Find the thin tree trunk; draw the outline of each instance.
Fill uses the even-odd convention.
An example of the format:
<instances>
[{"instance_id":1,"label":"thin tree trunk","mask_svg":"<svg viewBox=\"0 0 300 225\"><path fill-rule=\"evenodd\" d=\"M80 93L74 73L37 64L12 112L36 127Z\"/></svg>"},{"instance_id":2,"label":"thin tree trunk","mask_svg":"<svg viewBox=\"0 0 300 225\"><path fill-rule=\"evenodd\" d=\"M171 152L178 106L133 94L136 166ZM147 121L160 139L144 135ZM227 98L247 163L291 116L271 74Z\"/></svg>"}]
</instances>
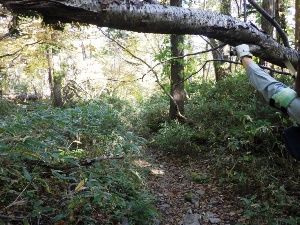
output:
<instances>
[{"instance_id":1,"label":"thin tree trunk","mask_svg":"<svg viewBox=\"0 0 300 225\"><path fill-rule=\"evenodd\" d=\"M296 50L300 51L300 0L295 0L295 44Z\"/></svg>"},{"instance_id":2,"label":"thin tree trunk","mask_svg":"<svg viewBox=\"0 0 300 225\"><path fill-rule=\"evenodd\" d=\"M275 4L274 0L263 0L262 5L262 7L270 16L274 18L275 16ZM263 31L271 37L273 37L273 33L274 29L273 25L268 21L265 17L261 16L262 18L262 26L261 26ZM264 61L265 60L260 60L260 64L263 65L267 66L272 67L272 64L270 64Z\"/></svg>"},{"instance_id":3,"label":"thin tree trunk","mask_svg":"<svg viewBox=\"0 0 300 225\"><path fill-rule=\"evenodd\" d=\"M171 120L177 119L181 122L184 122L180 116L178 114L184 115L185 98L184 81L183 72L184 74L184 66L181 61L184 59L180 59L178 60L173 60L171 63L171 74L170 78L171 88L171 93L170 93L174 100L170 100L169 116ZM179 57L184 55L184 51L183 47L184 41L184 36L180 35L172 34L170 37L171 45L171 49L172 57ZM181 7L183 5L182 4L181 0L171 0L170 4L173 6ZM175 99L176 105L174 102Z\"/></svg>"},{"instance_id":4,"label":"thin tree trunk","mask_svg":"<svg viewBox=\"0 0 300 225\"><path fill-rule=\"evenodd\" d=\"M62 107L63 105L62 97L61 93L62 85L62 78L59 76L55 76L53 80L53 106L56 107Z\"/></svg>"},{"instance_id":5,"label":"thin tree trunk","mask_svg":"<svg viewBox=\"0 0 300 225\"><path fill-rule=\"evenodd\" d=\"M53 70L52 55L52 51L51 49L47 49L46 51L46 55L48 67L48 79L50 90L50 98L53 99L53 93L54 95L53 86Z\"/></svg>"},{"instance_id":6,"label":"thin tree trunk","mask_svg":"<svg viewBox=\"0 0 300 225\"><path fill-rule=\"evenodd\" d=\"M225 56L223 49L219 49L219 51L213 51L212 53L214 61L215 60L221 60L219 61L215 61L213 62L215 74L215 79L217 83L219 81L227 75L227 69L223 67L224 62L222 62L221 57L223 58L224 58L224 54ZM220 7L220 11L221 13L226 15L230 15L231 11L231 0L222 0L221 3ZM211 38L210 40L211 44L215 47L222 44L222 42L220 41L216 41L216 40ZM221 56L220 55L221 53Z\"/></svg>"},{"instance_id":7,"label":"thin tree trunk","mask_svg":"<svg viewBox=\"0 0 300 225\"><path fill-rule=\"evenodd\" d=\"M275 4L274 0L263 0L262 4L262 8L272 17L276 16L275 15ZM274 29L273 25L265 18L262 15L262 30L272 37L273 37L273 33Z\"/></svg>"},{"instance_id":8,"label":"thin tree trunk","mask_svg":"<svg viewBox=\"0 0 300 225\"><path fill-rule=\"evenodd\" d=\"M176 102L177 107L171 99L170 104L169 116L171 120L173 120L177 118L180 120L181 117L178 117L178 109L180 113L179 114L184 115L185 98L184 83L184 79L183 75L184 71L184 67L181 62L181 58L180 60L173 60L171 63L171 95ZM178 57L183 55L183 50L182 46L184 39L185 38L181 35L171 35L171 45L172 57Z\"/></svg>"}]
</instances>

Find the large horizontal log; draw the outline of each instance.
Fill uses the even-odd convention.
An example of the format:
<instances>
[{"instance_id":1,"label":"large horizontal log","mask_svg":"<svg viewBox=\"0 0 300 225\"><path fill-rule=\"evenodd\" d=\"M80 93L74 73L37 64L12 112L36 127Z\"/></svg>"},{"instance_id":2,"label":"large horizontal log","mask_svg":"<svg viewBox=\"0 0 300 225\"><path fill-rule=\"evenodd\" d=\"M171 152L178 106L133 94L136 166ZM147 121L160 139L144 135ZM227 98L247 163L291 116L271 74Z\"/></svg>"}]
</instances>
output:
<instances>
[{"instance_id":1,"label":"large horizontal log","mask_svg":"<svg viewBox=\"0 0 300 225\"><path fill-rule=\"evenodd\" d=\"M104 27L148 33L175 34L187 34L202 35L219 40L233 46L243 43L251 44L256 46L252 53L256 56L264 60L285 68L283 61L285 55L296 68L300 54L292 48L285 47L263 32L252 25L239 20L233 17L199 9L185 8L166 6L141 2L137 0L125 0L123 3L118 0L0 0L2 5L15 12L22 12L35 11L43 15L46 22L50 23L59 21L64 23L71 22L75 22L93 24L100 27Z\"/></svg>"}]
</instances>

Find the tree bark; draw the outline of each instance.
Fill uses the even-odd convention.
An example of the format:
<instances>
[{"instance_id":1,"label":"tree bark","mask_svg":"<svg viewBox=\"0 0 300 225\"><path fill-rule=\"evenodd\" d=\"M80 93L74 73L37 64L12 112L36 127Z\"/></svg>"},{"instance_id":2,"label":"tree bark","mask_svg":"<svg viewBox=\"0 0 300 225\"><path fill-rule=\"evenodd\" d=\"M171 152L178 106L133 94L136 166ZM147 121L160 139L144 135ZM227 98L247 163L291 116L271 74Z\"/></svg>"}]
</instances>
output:
<instances>
[{"instance_id":1,"label":"tree bark","mask_svg":"<svg viewBox=\"0 0 300 225\"><path fill-rule=\"evenodd\" d=\"M262 8L272 17L274 18L275 14L274 8L275 10L275 5L274 0L263 0L262 4ZM272 24L265 18L262 15L262 30L272 37L273 37L273 32L274 28Z\"/></svg>"},{"instance_id":2,"label":"tree bark","mask_svg":"<svg viewBox=\"0 0 300 225\"><path fill-rule=\"evenodd\" d=\"M300 0L295 0L295 44L296 50L299 50L300 48Z\"/></svg>"},{"instance_id":3,"label":"tree bark","mask_svg":"<svg viewBox=\"0 0 300 225\"><path fill-rule=\"evenodd\" d=\"M223 67L224 63L224 62L221 61L221 58L222 57L224 58L225 55L224 48L220 48L218 52L217 51L213 51L212 53L213 57L214 60L220 59L220 61L216 61L213 62L215 74L215 78L216 82L220 81L222 78L226 77L227 73L228 73L226 68ZM220 11L222 14L229 15L231 14L231 0L222 0L221 3L220 7ZM221 41L217 42L216 40L211 38L210 40L211 44L215 47L223 44ZM220 58L220 53L221 55L221 57Z\"/></svg>"},{"instance_id":4,"label":"tree bark","mask_svg":"<svg viewBox=\"0 0 300 225\"><path fill-rule=\"evenodd\" d=\"M171 92L171 96L173 96L173 101L171 98L170 101L169 116L171 120L173 120L177 119L181 122L185 121L181 121L183 117L178 116L178 112L180 115L184 115L185 100L184 81L183 72L184 74L184 66L181 61L184 59L179 59L177 60L172 60L171 63L171 74L170 78ZM181 35L172 34L170 37L171 47L171 51L172 57L179 57L184 55L184 51L183 47L184 43L184 37L185 36ZM169 5L173 6L182 7L182 1L180 0L171 0ZM175 100L176 104L174 102Z\"/></svg>"},{"instance_id":5,"label":"tree bark","mask_svg":"<svg viewBox=\"0 0 300 225\"><path fill-rule=\"evenodd\" d=\"M296 68L300 54L292 48L282 46L271 37L255 27L242 21L236 19L230 16L198 9L184 8L169 6L169 7L157 4L139 3L135 1L120 2L119 0L0 0L0 4L15 12L27 12L31 10L36 11L43 15L45 22L76 22L94 24L101 27L109 27L119 29L150 33L179 34L198 34L213 38L233 46L244 43L257 46L251 50L254 55L279 66L285 67L283 61L285 54Z\"/></svg>"},{"instance_id":6,"label":"tree bark","mask_svg":"<svg viewBox=\"0 0 300 225\"><path fill-rule=\"evenodd\" d=\"M62 85L62 78L59 76L54 76L53 81L53 106L56 107L62 107L63 105L62 97L61 93Z\"/></svg>"},{"instance_id":7,"label":"tree bark","mask_svg":"<svg viewBox=\"0 0 300 225\"><path fill-rule=\"evenodd\" d=\"M48 79L50 90L50 98L53 99L54 92L53 81L53 68L52 63L53 65L52 60L52 49L47 49L46 51L46 55L48 67Z\"/></svg>"},{"instance_id":8,"label":"tree bark","mask_svg":"<svg viewBox=\"0 0 300 225\"><path fill-rule=\"evenodd\" d=\"M275 5L274 0L263 0L262 5L262 7L273 19L275 15L274 7ZM273 33L274 29L273 25L269 22L269 20L265 18L265 17L261 15L262 25L262 29L264 32L272 37L273 37ZM268 63L263 60L260 60L260 64L263 65L268 66L271 68L273 67L272 64ZM272 76L273 76L273 74L269 74Z\"/></svg>"},{"instance_id":9,"label":"tree bark","mask_svg":"<svg viewBox=\"0 0 300 225\"><path fill-rule=\"evenodd\" d=\"M171 120L177 119L181 122L185 122L180 120L183 118L179 116L178 112L179 110L180 115L184 115L185 98L184 83L184 79L183 75L184 71L184 67L180 61L183 59L179 59L177 60L172 60L171 65L171 95L176 102L177 106L175 105L173 100L170 100L170 105L169 116ZM177 35L173 34L170 38L171 38L171 45L172 57L178 57L183 55L183 47L182 47L184 39L183 35Z\"/></svg>"}]
</instances>

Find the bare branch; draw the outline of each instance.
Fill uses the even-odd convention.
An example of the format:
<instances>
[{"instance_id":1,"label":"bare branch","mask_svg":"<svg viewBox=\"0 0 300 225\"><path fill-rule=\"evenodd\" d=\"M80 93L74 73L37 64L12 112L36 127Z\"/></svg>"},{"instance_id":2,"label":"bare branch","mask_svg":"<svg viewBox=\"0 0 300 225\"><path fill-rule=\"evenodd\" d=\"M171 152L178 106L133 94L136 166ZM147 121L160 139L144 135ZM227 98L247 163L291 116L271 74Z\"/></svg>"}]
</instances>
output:
<instances>
[{"instance_id":1,"label":"bare branch","mask_svg":"<svg viewBox=\"0 0 300 225\"><path fill-rule=\"evenodd\" d=\"M151 66L150 71L156 67L160 65L168 62L174 60L185 58L185 57L197 55L209 52L214 51L226 45L227 44L222 44L220 45L207 50L197 52L193 53L186 54L181 56L175 57L170 58L165 60L158 63L152 67ZM149 70L147 73L143 75L143 77L149 72Z\"/></svg>"},{"instance_id":2,"label":"bare branch","mask_svg":"<svg viewBox=\"0 0 300 225\"><path fill-rule=\"evenodd\" d=\"M45 23L51 23L59 21L62 23L72 22L86 23L93 24L99 27L108 27L116 29L128 30L147 33L182 34L188 34L203 35L209 38L217 39L222 42L234 46L244 43L260 45L263 51L257 52L252 52L252 54L264 60L279 66L285 67L283 60L285 54L289 61L296 67L299 58L299 54L296 50L282 45L265 33L249 24L227 15L207 11L199 9L168 6L157 4L146 4L140 5L132 4L128 4L124 1L118 2L114 1L96 0L89 0L84 4L80 1L56 0L34 0L31 5L28 0L0 0L3 5L16 13L30 10L43 14Z\"/></svg>"},{"instance_id":3,"label":"bare branch","mask_svg":"<svg viewBox=\"0 0 300 225\"><path fill-rule=\"evenodd\" d=\"M138 57L131 52L114 39L113 39L110 37L105 33L101 30L102 33L109 39L115 43L121 48L128 53L134 58L140 61L146 65L155 76L156 77L156 81L158 84L168 96L174 104L176 108L176 112L177 116L185 121L187 121L187 118L179 112L179 107L176 101L168 92L162 84L160 83L158 74L154 69L154 67L151 67L146 61L139 57ZM175 57L178 58L184 58L181 56L179 57Z\"/></svg>"},{"instance_id":4,"label":"bare branch","mask_svg":"<svg viewBox=\"0 0 300 225\"><path fill-rule=\"evenodd\" d=\"M41 41L37 41L29 44L25 44L24 46L12 53L4 54L6 55L1 55L0 58L8 57L13 56L22 51L27 47L33 45L40 43L41 43Z\"/></svg>"},{"instance_id":5,"label":"bare branch","mask_svg":"<svg viewBox=\"0 0 300 225\"><path fill-rule=\"evenodd\" d=\"M59 170L66 170L78 167L79 166L89 166L96 162L102 161L104 160L121 159L125 157L122 155L105 155L98 157L94 158L86 159L79 161L77 165L73 164L53 164L45 162L40 162L40 160L25 160L28 164L37 163L38 166L45 167L50 169Z\"/></svg>"},{"instance_id":6,"label":"bare branch","mask_svg":"<svg viewBox=\"0 0 300 225\"><path fill-rule=\"evenodd\" d=\"M201 68L198 70L192 73L186 78L181 82L184 82L189 79L193 76L198 73L204 68L206 64L210 62L219 61L226 62L239 65L243 65L241 63L236 61L228 60L212 59L214 60L209 60L205 61ZM272 68L266 66L258 65L263 69L265 69L270 71L274 73L286 75L293 76L292 74L287 72L276 70Z\"/></svg>"},{"instance_id":7,"label":"bare branch","mask_svg":"<svg viewBox=\"0 0 300 225\"><path fill-rule=\"evenodd\" d=\"M282 29L275 19L270 16L266 11L253 0L248 0L251 5L266 19L274 26L281 37L285 47L290 47L288 39L286 34Z\"/></svg>"},{"instance_id":8,"label":"bare branch","mask_svg":"<svg viewBox=\"0 0 300 225\"><path fill-rule=\"evenodd\" d=\"M211 48L215 48L217 46L214 46L211 42L206 39L201 35L200 36L205 42L211 46ZM219 46L225 46L225 44L218 46L218 48L216 50L221 60L225 59L223 57L223 56L219 50L219 48L222 48Z\"/></svg>"}]
</instances>

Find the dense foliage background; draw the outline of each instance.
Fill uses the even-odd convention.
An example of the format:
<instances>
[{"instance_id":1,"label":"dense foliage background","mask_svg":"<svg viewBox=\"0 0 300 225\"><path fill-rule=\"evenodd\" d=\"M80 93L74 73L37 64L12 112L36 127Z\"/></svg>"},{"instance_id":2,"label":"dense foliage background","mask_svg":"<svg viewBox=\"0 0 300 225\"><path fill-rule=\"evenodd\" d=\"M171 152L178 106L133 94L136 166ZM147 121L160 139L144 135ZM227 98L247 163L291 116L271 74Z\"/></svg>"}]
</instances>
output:
<instances>
[{"instance_id":1,"label":"dense foliage background","mask_svg":"<svg viewBox=\"0 0 300 225\"><path fill-rule=\"evenodd\" d=\"M300 172L299 162L290 157L283 143L282 131L294 123L288 117L268 106L257 91L250 86L244 70L235 56L230 55L231 47L204 37L186 36L176 45L183 55L173 56L174 47L169 35L144 34L76 24L60 24L44 25L39 15L14 15L0 8L0 32L6 34L0 37L0 224L117 224L123 221L133 225L153 224L156 219L162 217L155 207L156 200L146 181L151 174L150 168L139 166L138 160L152 161L147 152L158 152L180 160L183 168L190 162L206 162L209 173L204 178L196 173L191 175L192 181L217 187L224 194L224 198L238 209L245 224L299 224ZM170 95L173 89L171 73L174 60L182 67L179 77L184 85L184 121L170 118ZM292 1L279 1L284 7L279 10L281 18L285 23L287 33L292 40L293 30L286 24L291 24L290 18L283 17L293 10ZM218 11L218 1L189 2L189 6ZM242 18L242 3L235 2L231 7L235 16ZM274 77L290 85L292 81L291 77L274 73ZM258 26L262 25L261 16L253 15L250 7L249 15ZM212 49L220 44L220 48L216 51L223 61L212 54ZM266 64L275 71L283 69ZM254 57L255 62L265 63Z\"/></svg>"},{"instance_id":2,"label":"dense foliage background","mask_svg":"<svg viewBox=\"0 0 300 225\"><path fill-rule=\"evenodd\" d=\"M81 102L76 107L61 109L53 108L42 102L17 105L1 100L1 203L1 214L7 213L16 222L21 220L25 224L65 221L69 223L94 223L111 224L126 217L134 224L151 224L151 219L158 216L153 205L155 200L146 189L145 180L149 174L149 170L137 167L134 163L135 159L143 158L143 152L150 148L181 158L183 163L188 157L200 162L205 159L210 159L212 176L204 179L196 178L203 182L213 182L221 189L229 192L227 198L236 199L237 195L241 198L236 204L240 205L246 219L272 223L285 220L289 224L297 224L299 196L299 163L289 157L280 137L283 129L291 123L288 119L267 106L249 85L244 74L236 74L217 83L194 84L190 86L190 96L187 106L187 114L195 124L191 126L168 121L167 114L168 101L164 95L156 95L141 103L134 104L115 98L104 98ZM108 159L81 166L85 160L103 156L121 156L117 159Z\"/></svg>"}]
</instances>

